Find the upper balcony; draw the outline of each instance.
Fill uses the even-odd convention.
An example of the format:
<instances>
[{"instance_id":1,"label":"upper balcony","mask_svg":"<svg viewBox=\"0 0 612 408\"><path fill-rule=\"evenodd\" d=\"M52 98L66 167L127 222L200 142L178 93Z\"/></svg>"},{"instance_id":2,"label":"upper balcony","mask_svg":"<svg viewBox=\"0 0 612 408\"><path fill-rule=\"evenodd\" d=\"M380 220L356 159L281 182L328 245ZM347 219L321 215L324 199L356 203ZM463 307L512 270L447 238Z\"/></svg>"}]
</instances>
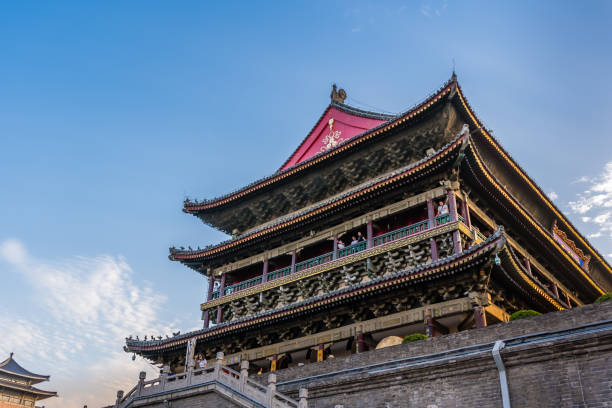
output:
<instances>
[{"instance_id":1,"label":"upper balcony","mask_svg":"<svg viewBox=\"0 0 612 408\"><path fill-rule=\"evenodd\" d=\"M264 274L226 286L223 290L223 295L229 295L239 291L253 287L265 282L271 281L286 276L318 266L365 250L371 248L387 244L403 238L421 233L451 222L451 216L449 212L435 217L433 223L426 219L373 237L356 242L340 248L336 245L336 249L317 256L311 257L302 261L282 267L266 273L264 279ZM219 298L220 290L212 291L211 300ZM465 223L463 216L459 220ZM478 232L483 238L483 235Z\"/></svg>"},{"instance_id":2,"label":"upper balcony","mask_svg":"<svg viewBox=\"0 0 612 408\"><path fill-rule=\"evenodd\" d=\"M472 240L480 241L487 238L479 232L470 230L468 210L460 197L456 197L452 191L443 196L439 195L440 191L436 190L437 196L431 198L433 191L406 200L406 206L395 204L380 217L368 216L346 222L347 226L340 232L333 233L314 241L309 240L302 246L297 244L297 249L266 258L261 257L248 265L232 269L228 268L222 274L220 282L215 282L215 290L209 293L208 301L202 305L202 311L224 302L222 298L227 297L229 302L247 288L251 294L258 287L291 275L305 273L316 268L320 268L347 257L362 253L365 257L370 252L408 238L412 241L422 235L436 234L434 230L454 224L456 229L462 224L462 232ZM437 209L441 200L447 205L441 213ZM434 254L429 255L429 261L437 259L437 249ZM452 248L456 253L458 248Z\"/></svg>"}]
</instances>

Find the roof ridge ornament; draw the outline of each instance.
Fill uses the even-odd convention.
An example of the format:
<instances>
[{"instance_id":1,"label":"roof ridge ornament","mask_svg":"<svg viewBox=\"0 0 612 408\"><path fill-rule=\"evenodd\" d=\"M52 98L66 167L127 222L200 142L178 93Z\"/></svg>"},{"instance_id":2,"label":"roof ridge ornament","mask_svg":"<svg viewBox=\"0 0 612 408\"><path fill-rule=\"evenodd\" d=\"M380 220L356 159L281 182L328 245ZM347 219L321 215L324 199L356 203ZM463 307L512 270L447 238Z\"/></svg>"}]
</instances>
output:
<instances>
[{"instance_id":1,"label":"roof ridge ornament","mask_svg":"<svg viewBox=\"0 0 612 408\"><path fill-rule=\"evenodd\" d=\"M330 96L332 101L333 102L337 102L341 104L344 104L344 102L347 96L347 94L345 90L341 88L341 89L337 90L337 85L334 83L332 87L332 91Z\"/></svg>"}]
</instances>

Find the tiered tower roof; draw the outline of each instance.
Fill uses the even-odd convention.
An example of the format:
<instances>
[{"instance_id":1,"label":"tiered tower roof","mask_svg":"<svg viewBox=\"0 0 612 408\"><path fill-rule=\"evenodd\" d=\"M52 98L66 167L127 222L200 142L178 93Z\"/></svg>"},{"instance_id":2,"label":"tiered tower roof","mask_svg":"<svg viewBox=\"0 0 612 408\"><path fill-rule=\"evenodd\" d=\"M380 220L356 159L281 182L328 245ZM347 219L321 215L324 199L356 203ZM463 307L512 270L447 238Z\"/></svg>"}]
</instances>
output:
<instances>
[{"instance_id":1,"label":"tiered tower roof","mask_svg":"<svg viewBox=\"0 0 612 408\"><path fill-rule=\"evenodd\" d=\"M0 394L6 394L15 398L20 398L21 400L28 399L35 401L58 395L56 391L48 391L39 389L31 386L49 380L50 376L46 375L36 374L26 369L16 362L11 352L10 355L7 359L0 363Z\"/></svg>"}]
</instances>

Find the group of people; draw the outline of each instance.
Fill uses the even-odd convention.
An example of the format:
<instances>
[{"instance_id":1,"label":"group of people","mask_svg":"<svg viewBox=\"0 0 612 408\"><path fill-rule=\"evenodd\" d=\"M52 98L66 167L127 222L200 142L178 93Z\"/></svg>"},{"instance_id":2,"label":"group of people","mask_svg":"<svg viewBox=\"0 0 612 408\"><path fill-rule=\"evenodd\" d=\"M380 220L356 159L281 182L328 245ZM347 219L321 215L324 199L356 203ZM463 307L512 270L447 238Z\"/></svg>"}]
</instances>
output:
<instances>
[{"instance_id":1,"label":"group of people","mask_svg":"<svg viewBox=\"0 0 612 408\"><path fill-rule=\"evenodd\" d=\"M366 240L366 239L361 232L360 230L357 234L352 236L350 245L355 245L359 243L367 241ZM337 247L339 249L345 248L346 246L342 240L338 240Z\"/></svg>"}]
</instances>

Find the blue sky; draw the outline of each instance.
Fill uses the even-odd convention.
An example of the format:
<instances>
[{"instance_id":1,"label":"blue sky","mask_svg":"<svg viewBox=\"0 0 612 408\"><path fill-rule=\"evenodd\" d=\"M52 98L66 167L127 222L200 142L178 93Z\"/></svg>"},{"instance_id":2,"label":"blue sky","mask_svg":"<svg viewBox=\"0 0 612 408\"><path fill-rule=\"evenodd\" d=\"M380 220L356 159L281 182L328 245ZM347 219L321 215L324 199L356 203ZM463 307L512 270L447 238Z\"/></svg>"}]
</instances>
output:
<instances>
[{"instance_id":1,"label":"blue sky","mask_svg":"<svg viewBox=\"0 0 612 408\"><path fill-rule=\"evenodd\" d=\"M0 301L0 333L0 359L10 351L29 369L53 375L47 388L58 389L63 397L44 404L50 407L110 404L116 389L131 387L144 363L121 352L124 335L162 333L200 327L198 307L204 296L204 280L196 273L167 259L169 246L203 246L226 238L180 210L185 196L201 199L221 195L275 171L295 149L327 105L332 82L348 90L348 103L368 109L403 112L435 90L450 77L454 61L461 85L474 109L508 151L608 259L612 253L612 52L612 2L465 2L423 1L397 2L212 3L202 2L20 2L0 4L0 271L3 289Z\"/></svg>"}]
</instances>

